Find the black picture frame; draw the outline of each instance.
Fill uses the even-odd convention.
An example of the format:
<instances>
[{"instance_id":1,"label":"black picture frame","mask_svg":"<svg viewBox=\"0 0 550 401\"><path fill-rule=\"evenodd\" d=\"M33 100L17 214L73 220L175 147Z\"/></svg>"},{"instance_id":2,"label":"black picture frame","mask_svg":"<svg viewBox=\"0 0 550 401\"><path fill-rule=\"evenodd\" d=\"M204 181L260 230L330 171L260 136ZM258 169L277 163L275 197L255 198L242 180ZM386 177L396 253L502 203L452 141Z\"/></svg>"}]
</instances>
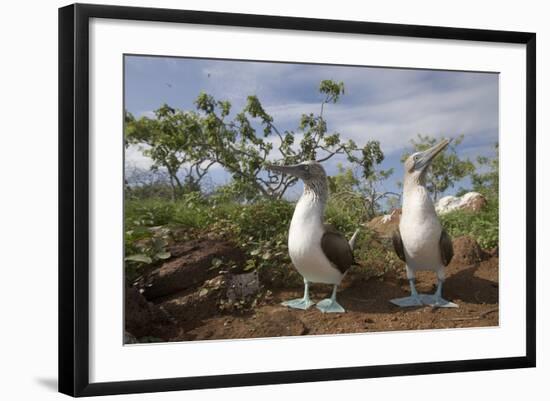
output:
<instances>
[{"instance_id":1,"label":"black picture frame","mask_svg":"<svg viewBox=\"0 0 550 401\"><path fill-rule=\"evenodd\" d=\"M59 391L72 396L82 396L165 391L351 379L534 367L536 363L535 270L536 219L535 188L536 104L536 33L439 27L257 15L98 5L74 4L59 9ZM89 163L88 100L89 22L91 18L152 21L211 25L395 36L524 44L526 48L526 131L527 135L526 248L526 355L518 357L388 365L255 373L95 383L89 382L89 222Z\"/></svg>"}]
</instances>

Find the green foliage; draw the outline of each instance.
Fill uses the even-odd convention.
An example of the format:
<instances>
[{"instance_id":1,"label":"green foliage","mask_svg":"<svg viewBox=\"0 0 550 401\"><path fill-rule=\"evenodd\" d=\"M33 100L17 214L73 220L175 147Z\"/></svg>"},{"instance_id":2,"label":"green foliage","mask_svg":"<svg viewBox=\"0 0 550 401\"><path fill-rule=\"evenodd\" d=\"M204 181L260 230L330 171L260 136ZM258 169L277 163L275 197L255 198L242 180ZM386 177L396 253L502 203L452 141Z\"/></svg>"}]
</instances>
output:
<instances>
[{"instance_id":1,"label":"green foliage","mask_svg":"<svg viewBox=\"0 0 550 401\"><path fill-rule=\"evenodd\" d=\"M472 172L471 176L473 188L473 190L481 193L488 197L498 197L499 189L499 151L498 142L495 145L495 157L491 158L480 156L476 159L478 166L476 170Z\"/></svg>"},{"instance_id":2,"label":"green foliage","mask_svg":"<svg viewBox=\"0 0 550 401\"><path fill-rule=\"evenodd\" d=\"M299 278L292 269L287 246L288 230L295 205L281 199L287 189L296 183L295 178L265 171L265 163L275 155L282 164L293 164L312 159L325 161L336 155L343 155L349 163L347 167L339 166L338 174L329 178L330 197L326 209L326 220L349 238L353 232L382 211L382 201L397 205L400 195L383 190L383 184L393 173L393 169L381 170L384 154L378 141L368 141L361 149L352 141L342 140L340 133L331 131L324 117L325 108L340 101L346 90L342 82L322 80L319 87L320 107L318 113L302 114L295 131L278 131L273 119L256 96L249 95L242 110L233 111L230 102L202 93L196 98L194 111L177 110L165 104L155 112L155 118L136 118L126 113L125 136L126 144L136 144L153 160L152 175L135 175L125 189L125 262L127 278L131 281L147 267L156 265L170 257L169 248L176 241L208 235L231 240L247 254L243 270L256 270L288 280ZM474 188L489 197L489 206L479 213L456 211L442 216L442 222L452 236L473 235L485 249L498 245L498 159L477 158L478 171L468 159L458 158L456 149L464 139L462 135L434 160L427 185L434 198L466 176L471 175ZM355 254L364 271L380 277L402 266L390 246L362 228L357 244ZM201 182L215 163L231 175L229 184L215 188L208 196L204 194ZM412 143L414 151L427 149L437 143L435 138L419 135ZM224 269L232 267L233 261L214 259L211 268ZM175 202L166 201L168 191ZM296 133L300 134L301 140L297 144Z\"/></svg>"},{"instance_id":3,"label":"green foliage","mask_svg":"<svg viewBox=\"0 0 550 401\"><path fill-rule=\"evenodd\" d=\"M335 203L357 218L356 223L370 220L377 214L381 212L381 203L383 199L400 198L400 194L383 190L383 182L393 174L393 168L385 170L378 168L379 164L384 160L384 155L381 149L378 141L373 140L367 142L362 151L363 156L360 171L360 176L350 168L344 169L340 163L338 166L338 174L329 178L329 187L332 195L330 203Z\"/></svg>"},{"instance_id":4,"label":"green foliage","mask_svg":"<svg viewBox=\"0 0 550 401\"><path fill-rule=\"evenodd\" d=\"M125 235L126 269L128 280L132 281L146 266L160 263L167 254L168 245L172 243L178 231L185 228L193 239L206 233L231 240L246 253L247 258L243 267L246 270L257 270L269 274L271 280L278 280L285 282L300 283L299 278L291 267L291 263L288 253L288 231L295 204L282 200L264 200L249 204L240 204L217 196L205 197L198 193L184 195L177 203L159 199L154 199L126 202L126 231ZM353 208L343 209L335 203L327 207L327 222L332 224L349 238L359 226L360 212L356 212ZM230 261L213 261L213 268L229 268Z\"/></svg>"},{"instance_id":5,"label":"green foliage","mask_svg":"<svg viewBox=\"0 0 550 401\"><path fill-rule=\"evenodd\" d=\"M170 258L171 254L166 250L171 233L169 229L162 227L148 227L140 225L136 225L132 229L125 231L125 255L126 279L130 282L134 280L140 273L142 268L148 265Z\"/></svg>"},{"instance_id":6,"label":"green foliage","mask_svg":"<svg viewBox=\"0 0 550 401\"><path fill-rule=\"evenodd\" d=\"M463 141L465 135L461 135L454 139L445 150L438 155L432 162L426 184L427 189L432 195L435 201L438 199L439 195L449 188L454 187L455 182L471 174L474 170L474 164L467 158L460 158L457 153L456 149ZM426 136L419 134L416 139L410 140L414 150L403 153L401 160L403 162L413 153L419 151L423 151L435 145L439 140L428 135Z\"/></svg>"},{"instance_id":7,"label":"green foliage","mask_svg":"<svg viewBox=\"0 0 550 401\"><path fill-rule=\"evenodd\" d=\"M126 112L125 125L125 143L142 146L142 152L153 160L152 170L163 169L167 171L174 201L185 193L201 190L200 183L212 165L217 164L231 175L233 189L247 201L253 201L261 197L281 199L287 189L296 183L296 178L286 175L275 174L264 169L269 155L284 164L293 164L308 160L325 161L338 154L345 155L350 163L362 166L365 176L369 175L372 167L383 159L380 149L367 144L362 150L352 141L343 141L339 132L330 132L324 117L325 106L338 102L345 91L343 82L322 80L318 90L321 96L319 113L301 114L297 129L302 137L299 143L295 142L296 133L292 131L280 131L257 97L253 95L248 96L246 103L242 110L232 114L230 101L218 100L206 93L200 93L195 101L196 111L180 110L164 105L155 111L155 118L142 117L138 119Z\"/></svg>"},{"instance_id":8,"label":"green foliage","mask_svg":"<svg viewBox=\"0 0 550 401\"><path fill-rule=\"evenodd\" d=\"M403 271L403 264L395 253L391 240L380 238L377 234L370 230L365 228L360 232L354 253L355 259L361 263L361 271L368 277L375 277L379 279L383 279L389 276L396 276Z\"/></svg>"},{"instance_id":9,"label":"green foliage","mask_svg":"<svg viewBox=\"0 0 550 401\"><path fill-rule=\"evenodd\" d=\"M487 249L497 247L499 239L499 211L497 198L488 198L488 203L485 208L478 212L474 212L465 210L457 210L440 216L441 222L451 236L456 237L464 235L472 236L479 243L481 247Z\"/></svg>"},{"instance_id":10,"label":"green foliage","mask_svg":"<svg viewBox=\"0 0 550 401\"><path fill-rule=\"evenodd\" d=\"M154 264L170 256L166 250L175 229L183 227L192 231L194 236L199 236L206 232L234 241L236 245L242 248L249 256L245 268L258 269L269 267L279 268L288 266L287 231L293 211L293 205L283 200L263 201L248 205L241 204L213 196L206 198L199 193L191 193L185 195L176 203L160 199L154 199L134 201L126 201L125 214L125 239L126 269L130 280L136 276L145 265Z\"/></svg>"},{"instance_id":11,"label":"green foliage","mask_svg":"<svg viewBox=\"0 0 550 401\"><path fill-rule=\"evenodd\" d=\"M270 201L266 200L249 205L241 205L225 210L224 217L220 216L211 226L210 230L229 236L233 240L247 253L248 257L245 264L245 270L287 267L290 261L288 256L287 235L289 224L293 211L293 206L288 202L280 200Z\"/></svg>"},{"instance_id":12,"label":"green foliage","mask_svg":"<svg viewBox=\"0 0 550 401\"><path fill-rule=\"evenodd\" d=\"M372 140L367 142L367 143L362 150L362 165L363 169L362 173L364 180L370 180L374 181L380 178L387 178L387 176L391 175L393 171L392 169L384 171L382 170L378 171L374 168L378 165L384 160L385 156L380 147L380 142L376 140Z\"/></svg>"},{"instance_id":13,"label":"green foliage","mask_svg":"<svg viewBox=\"0 0 550 401\"><path fill-rule=\"evenodd\" d=\"M344 82L337 82L330 80L324 80L320 82L319 92L326 95L325 103L336 103L339 99L339 97L345 93Z\"/></svg>"},{"instance_id":14,"label":"green foliage","mask_svg":"<svg viewBox=\"0 0 550 401\"><path fill-rule=\"evenodd\" d=\"M339 162L337 166L338 170L338 174L328 177L328 183L331 193L336 193L350 191L354 191L356 187L360 184L360 180L356 176L351 168L344 168L342 164Z\"/></svg>"},{"instance_id":15,"label":"green foliage","mask_svg":"<svg viewBox=\"0 0 550 401\"><path fill-rule=\"evenodd\" d=\"M228 239L243 250L247 256L243 265L239 267L245 270L257 270L271 282L286 286L300 285L301 280L292 267L288 252L288 230L295 204L282 200L264 200L249 204L243 204L217 196L206 197L198 193L185 194L177 203L159 199L152 199L126 202L125 260L127 279L131 282L148 266L154 266L168 257L169 244L178 240L181 230L185 230L187 240L205 235ZM337 202L331 197L326 209L326 220L349 238L357 228L361 229L356 245L355 256L361 267L355 267L368 277L382 278L401 270L402 264L396 257L390 244L381 240L360 224L364 215L360 207L352 202ZM484 249L498 246L498 203L496 199L489 199L489 204L480 212L457 211L441 216L442 223L453 237L472 235ZM212 260L212 268L228 270L235 266L232 260ZM346 171L338 179L342 186L354 183L356 179Z\"/></svg>"},{"instance_id":16,"label":"green foliage","mask_svg":"<svg viewBox=\"0 0 550 401\"><path fill-rule=\"evenodd\" d=\"M347 238L350 238L357 228L358 229L363 221L363 217L362 208L353 206L359 206L360 200L351 199L350 202L345 203L329 202L326 208L326 222L333 225L340 231L346 234Z\"/></svg>"},{"instance_id":17,"label":"green foliage","mask_svg":"<svg viewBox=\"0 0 550 401\"><path fill-rule=\"evenodd\" d=\"M472 182L473 190L482 193L487 198L488 203L480 212L474 212L466 210L457 210L441 216L442 223L449 233L454 237L465 235L471 236L475 238L482 248L487 249L497 247L499 240L499 205L498 198L499 176L498 144L495 145L496 158L477 157L477 168L473 168L473 163L470 171ZM456 193L458 197L469 191L462 189Z\"/></svg>"},{"instance_id":18,"label":"green foliage","mask_svg":"<svg viewBox=\"0 0 550 401\"><path fill-rule=\"evenodd\" d=\"M176 203L157 198L132 200L128 198L125 202L125 262L127 278L130 282L140 274L143 268L148 265L155 264L170 257L167 247L173 238L173 227L184 227L190 230L197 230L208 225L214 217L207 208L200 206L202 196L197 193L191 193L182 196L181 200Z\"/></svg>"},{"instance_id":19,"label":"green foliage","mask_svg":"<svg viewBox=\"0 0 550 401\"><path fill-rule=\"evenodd\" d=\"M168 174L174 200L183 193L195 190L199 183L214 162L207 161L205 153L201 151L203 141L201 126L201 121L197 113L177 110L165 104L155 111L156 118L152 119L147 117L136 119L128 112L125 116L125 138L126 144L137 144L141 146L143 154L151 158L153 163L152 170L164 169ZM182 183L178 175L184 170L184 182Z\"/></svg>"}]
</instances>

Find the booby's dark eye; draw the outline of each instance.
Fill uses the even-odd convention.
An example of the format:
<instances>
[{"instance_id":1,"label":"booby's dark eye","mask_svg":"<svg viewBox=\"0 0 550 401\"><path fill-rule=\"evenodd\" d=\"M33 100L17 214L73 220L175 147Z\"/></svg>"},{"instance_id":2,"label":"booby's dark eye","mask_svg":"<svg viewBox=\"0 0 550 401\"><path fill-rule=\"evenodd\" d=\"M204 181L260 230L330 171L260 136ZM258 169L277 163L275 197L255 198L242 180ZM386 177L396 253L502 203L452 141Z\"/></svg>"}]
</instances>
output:
<instances>
[{"instance_id":1,"label":"booby's dark eye","mask_svg":"<svg viewBox=\"0 0 550 401\"><path fill-rule=\"evenodd\" d=\"M415 155L414 158L415 161L418 161L419 160L419 156L417 155Z\"/></svg>"}]
</instances>

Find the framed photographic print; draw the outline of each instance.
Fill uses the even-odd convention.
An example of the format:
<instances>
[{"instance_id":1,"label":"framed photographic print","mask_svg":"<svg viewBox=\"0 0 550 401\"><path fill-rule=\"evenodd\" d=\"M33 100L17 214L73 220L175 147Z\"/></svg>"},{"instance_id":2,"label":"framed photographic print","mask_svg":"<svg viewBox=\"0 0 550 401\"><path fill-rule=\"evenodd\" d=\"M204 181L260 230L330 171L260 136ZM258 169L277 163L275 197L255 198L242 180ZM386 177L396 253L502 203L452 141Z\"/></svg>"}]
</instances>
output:
<instances>
[{"instance_id":1,"label":"framed photographic print","mask_svg":"<svg viewBox=\"0 0 550 401\"><path fill-rule=\"evenodd\" d=\"M193 11L76 4L59 9L59 391L74 396L84 396L531 367L535 366L535 33L530 33Z\"/></svg>"}]
</instances>

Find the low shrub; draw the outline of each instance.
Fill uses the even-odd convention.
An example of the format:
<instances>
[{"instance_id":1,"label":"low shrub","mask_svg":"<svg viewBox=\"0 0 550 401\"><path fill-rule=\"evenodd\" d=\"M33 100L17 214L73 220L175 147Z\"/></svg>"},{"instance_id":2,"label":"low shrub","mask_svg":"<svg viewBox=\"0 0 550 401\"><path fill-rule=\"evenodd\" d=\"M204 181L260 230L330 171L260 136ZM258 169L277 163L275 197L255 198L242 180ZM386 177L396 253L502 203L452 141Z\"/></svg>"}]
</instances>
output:
<instances>
[{"instance_id":1,"label":"low shrub","mask_svg":"<svg viewBox=\"0 0 550 401\"><path fill-rule=\"evenodd\" d=\"M473 236L483 249L487 249L497 247L499 240L499 211L497 198L488 198L488 203L480 212L474 212L466 210L457 210L440 216L443 225L452 237L456 237L464 235Z\"/></svg>"}]
</instances>

